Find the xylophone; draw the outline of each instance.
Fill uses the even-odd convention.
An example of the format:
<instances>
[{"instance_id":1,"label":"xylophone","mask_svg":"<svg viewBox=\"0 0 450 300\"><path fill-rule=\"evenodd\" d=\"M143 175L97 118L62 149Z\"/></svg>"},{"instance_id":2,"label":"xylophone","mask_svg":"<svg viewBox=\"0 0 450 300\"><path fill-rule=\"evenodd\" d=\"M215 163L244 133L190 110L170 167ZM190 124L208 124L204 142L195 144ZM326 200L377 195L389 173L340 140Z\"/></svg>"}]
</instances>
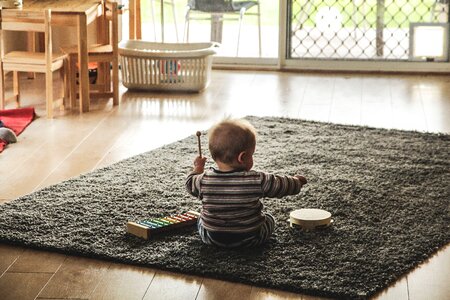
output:
<instances>
[{"instance_id":1,"label":"xylophone","mask_svg":"<svg viewBox=\"0 0 450 300\"><path fill-rule=\"evenodd\" d=\"M131 234L145 239L149 239L153 235L158 233L172 230L177 228L190 226L196 224L200 213L193 211L189 211L183 214L179 214L172 216L134 222L127 222L127 232Z\"/></svg>"}]
</instances>

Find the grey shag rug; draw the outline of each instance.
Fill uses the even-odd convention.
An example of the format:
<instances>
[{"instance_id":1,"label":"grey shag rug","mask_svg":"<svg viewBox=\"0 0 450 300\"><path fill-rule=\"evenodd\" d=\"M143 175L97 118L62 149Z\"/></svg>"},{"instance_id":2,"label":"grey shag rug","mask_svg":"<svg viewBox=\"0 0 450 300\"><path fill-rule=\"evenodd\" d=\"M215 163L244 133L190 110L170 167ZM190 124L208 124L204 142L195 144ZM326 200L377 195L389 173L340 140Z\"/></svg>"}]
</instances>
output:
<instances>
[{"instance_id":1,"label":"grey shag rug","mask_svg":"<svg viewBox=\"0 0 450 300\"><path fill-rule=\"evenodd\" d=\"M194 136L44 189L0 206L0 241L40 248L193 274L313 295L341 298L366 298L381 290L426 259L450 241L450 153L450 135L434 134L328 124L281 118L264 118L248 117L259 133L255 162L255 169L286 174L304 174L310 182L299 195L278 199L263 199L266 210L277 218L276 234L265 246L255 249L223 250L203 245L194 230L186 229L156 237L148 242L125 234L125 223L129 220L138 220L169 215L200 208L200 203L184 191L184 177L190 170L197 148ZM325 209L333 213L334 226L317 232L303 232L289 228L287 221L290 210L308 207Z\"/></svg>"}]
</instances>

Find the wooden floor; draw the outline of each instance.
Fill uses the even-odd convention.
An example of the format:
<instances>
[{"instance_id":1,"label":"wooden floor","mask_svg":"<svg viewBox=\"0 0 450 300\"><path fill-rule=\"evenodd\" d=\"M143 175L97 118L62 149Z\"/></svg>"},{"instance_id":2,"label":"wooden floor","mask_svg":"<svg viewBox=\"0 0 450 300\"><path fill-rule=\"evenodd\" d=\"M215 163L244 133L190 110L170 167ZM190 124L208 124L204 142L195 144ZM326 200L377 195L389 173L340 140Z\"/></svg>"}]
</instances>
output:
<instances>
[{"instance_id":1,"label":"wooden floor","mask_svg":"<svg viewBox=\"0 0 450 300\"><path fill-rule=\"evenodd\" d=\"M23 106L35 106L39 117L20 135L16 144L9 145L0 156L0 204L41 188L177 140L209 127L212 123L226 116L283 116L341 123L437 132L450 132L450 76L429 76L312 74L265 72L213 71L211 86L200 94L162 94L121 92L121 105L113 108L111 100L92 101L91 112L80 115L77 111L58 112L56 118L49 120L45 118L43 81L41 77L35 80L25 80L23 94ZM66 255L0 244L0 299L7 299L236 299L313 299L317 298L204 278ZM446 246L426 263L397 281L394 285L377 295L376 299L450 299L450 246Z\"/></svg>"}]
</instances>

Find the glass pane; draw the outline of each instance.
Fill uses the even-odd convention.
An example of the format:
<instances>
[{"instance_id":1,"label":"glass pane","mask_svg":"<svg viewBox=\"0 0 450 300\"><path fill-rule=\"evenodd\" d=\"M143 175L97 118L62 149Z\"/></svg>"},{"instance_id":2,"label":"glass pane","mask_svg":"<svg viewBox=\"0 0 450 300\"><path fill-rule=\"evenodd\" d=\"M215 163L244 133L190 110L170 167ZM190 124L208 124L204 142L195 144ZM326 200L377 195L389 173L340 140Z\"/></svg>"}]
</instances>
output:
<instances>
[{"instance_id":1,"label":"glass pane","mask_svg":"<svg viewBox=\"0 0 450 300\"><path fill-rule=\"evenodd\" d=\"M236 9L242 8L243 4L248 4L248 8L243 15L241 27L239 31L239 10L222 14L213 14L190 8L189 13L189 29L188 42L208 42L214 40L222 44L218 56L233 57L263 57L274 58L278 57L278 20L279 12L278 1L262 0L259 1L237 1L234 5ZM164 0L164 42L187 42L186 12L188 0ZM142 28L142 39L152 41L161 41L161 0L141 0ZM259 44L259 28L261 32L261 51ZM260 26L258 26L258 5L260 14ZM218 1L226 3L231 1ZM124 27L128 25L124 23Z\"/></svg>"},{"instance_id":2,"label":"glass pane","mask_svg":"<svg viewBox=\"0 0 450 300\"><path fill-rule=\"evenodd\" d=\"M290 58L335 59L370 60L408 60L410 56L410 31L411 23L448 23L449 5L449 0L312 0L292 0L289 2L290 8ZM443 41L434 41L438 43Z\"/></svg>"}]
</instances>

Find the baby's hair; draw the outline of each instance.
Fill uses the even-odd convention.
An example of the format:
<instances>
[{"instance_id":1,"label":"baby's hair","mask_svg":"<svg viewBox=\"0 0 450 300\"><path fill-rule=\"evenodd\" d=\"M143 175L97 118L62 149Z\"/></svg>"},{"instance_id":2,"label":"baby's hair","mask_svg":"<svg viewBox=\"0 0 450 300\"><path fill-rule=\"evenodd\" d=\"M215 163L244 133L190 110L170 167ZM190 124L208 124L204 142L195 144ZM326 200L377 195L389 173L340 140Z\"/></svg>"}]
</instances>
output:
<instances>
[{"instance_id":1,"label":"baby's hair","mask_svg":"<svg viewBox=\"0 0 450 300\"><path fill-rule=\"evenodd\" d=\"M209 131L209 148L212 158L216 161L220 161L224 163L234 163L239 154L243 151L249 150L256 145L256 130L248 121L241 119L225 119L212 127Z\"/></svg>"}]
</instances>

